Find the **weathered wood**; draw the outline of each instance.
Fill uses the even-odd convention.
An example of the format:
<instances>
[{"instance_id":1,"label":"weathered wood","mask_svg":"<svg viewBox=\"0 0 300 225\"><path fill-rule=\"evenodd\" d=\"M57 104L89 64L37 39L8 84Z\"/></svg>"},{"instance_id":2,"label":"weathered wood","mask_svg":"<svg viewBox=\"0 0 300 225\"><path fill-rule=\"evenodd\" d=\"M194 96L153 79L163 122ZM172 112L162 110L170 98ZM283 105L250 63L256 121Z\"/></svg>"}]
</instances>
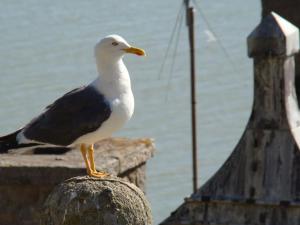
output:
<instances>
[{"instance_id":1,"label":"weathered wood","mask_svg":"<svg viewBox=\"0 0 300 225\"><path fill-rule=\"evenodd\" d=\"M286 205L282 204L277 206L264 204L253 204L245 202L217 201L212 201L208 202L202 201L194 201L186 201L183 206L176 211L174 213L168 220L163 222L164 225L239 225L243 224L252 225L264 225L268 224L275 225L281 225L292 224L299 225L300 219L299 206Z\"/></svg>"},{"instance_id":2,"label":"weathered wood","mask_svg":"<svg viewBox=\"0 0 300 225\"><path fill-rule=\"evenodd\" d=\"M294 66L294 54L299 51L299 32L297 28L276 14L272 13L262 20L260 24L248 37L248 55L254 58L254 102L252 112L245 131L234 151L217 173L162 224L167 225L183 224L248 225L262 224L267 225L300 225L300 133L299 129L300 123L300 116L294 82L295 71Z\"/></svg>"},{"instance_id":3,"label":"weathered wood","mask_svg":"<svg viewBox=\"0 0 300 225\"><path fill-rule=\"evenodd\" d=\"M298 27L300 27L300 13L299 15L300 7L300 1L298 0L275 0L277 1L271 0L261 0L262 6L262 17L266 17L269 13L273 11L279 14ZM300 54L296 54L298 55L295 55L295 61L296 67L295 66L296 73L295 71L296 79L296 87L297 95L300 96Z\"/></svg>"}]
</instances>

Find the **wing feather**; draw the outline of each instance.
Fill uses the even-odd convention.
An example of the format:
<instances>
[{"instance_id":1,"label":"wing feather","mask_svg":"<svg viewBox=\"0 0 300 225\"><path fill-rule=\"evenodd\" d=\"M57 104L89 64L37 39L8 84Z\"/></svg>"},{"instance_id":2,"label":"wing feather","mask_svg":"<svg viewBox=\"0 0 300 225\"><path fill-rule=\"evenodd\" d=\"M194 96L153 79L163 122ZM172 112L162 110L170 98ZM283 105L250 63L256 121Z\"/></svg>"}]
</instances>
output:
<instances>
[{"instance_id":1,"label":"wing feather","mask_svg":"<svg viewBox=\"0 0 300 225\"><path fill-rule=\"evenodd\" d=\"M30 122L24 129L24 136L31 140L46 143L65 146L69 145L82 135L96 130L100 127L102 123L108 119L111 113L111 108L109 103L102 94L95 90L93 87L88 86L74 89L63 96L47 107L45 112L44 112Z\"/></svg>"}]
</instances>

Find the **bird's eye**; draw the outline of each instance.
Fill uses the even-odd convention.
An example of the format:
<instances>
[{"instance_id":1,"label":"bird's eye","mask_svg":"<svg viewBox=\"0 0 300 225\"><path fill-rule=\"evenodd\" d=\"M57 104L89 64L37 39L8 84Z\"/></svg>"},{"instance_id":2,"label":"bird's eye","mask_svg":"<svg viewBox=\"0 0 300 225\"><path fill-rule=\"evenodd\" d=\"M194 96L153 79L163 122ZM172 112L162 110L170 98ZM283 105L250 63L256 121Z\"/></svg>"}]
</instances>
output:
<instances>
[{"instance_id":1,"label":"bird's eye","mask_svg":"<svg viewBox=\"0 0 300 225\"><path fill-rule=\"evenodd\" d=\"M113 47L114 46L117 46L119 44L116 42L112 42Z\"/></svg>"}]
</instances>

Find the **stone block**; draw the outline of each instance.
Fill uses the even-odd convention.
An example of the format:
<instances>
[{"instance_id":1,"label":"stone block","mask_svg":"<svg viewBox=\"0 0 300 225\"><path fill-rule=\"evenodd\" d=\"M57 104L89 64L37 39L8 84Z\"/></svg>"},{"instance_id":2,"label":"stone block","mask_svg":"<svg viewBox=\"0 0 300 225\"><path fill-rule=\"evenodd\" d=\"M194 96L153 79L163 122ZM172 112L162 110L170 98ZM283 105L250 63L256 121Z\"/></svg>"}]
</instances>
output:
<instances>
[{"instance_id":1,"label":"stone block","mask_svg":"<svg viewBox=\"0 0 300 225\"><path fill-rule=\"evenodd\" d=\"M86 175L85 165L79 150L75 149L62 155L34 155L0 154L0 217L1 225L10 225L14 224L23 225L38 225L38 215L45 200L54 187L65 180L77 176ZM138 139L112 138L98 142L95 146L95 162L98 170L102 170L124 178L138 186L144 191L145 189L145 169L146 161L153 156L154 150L154 146L150 139Z\"/></svg>"}]
</instances>

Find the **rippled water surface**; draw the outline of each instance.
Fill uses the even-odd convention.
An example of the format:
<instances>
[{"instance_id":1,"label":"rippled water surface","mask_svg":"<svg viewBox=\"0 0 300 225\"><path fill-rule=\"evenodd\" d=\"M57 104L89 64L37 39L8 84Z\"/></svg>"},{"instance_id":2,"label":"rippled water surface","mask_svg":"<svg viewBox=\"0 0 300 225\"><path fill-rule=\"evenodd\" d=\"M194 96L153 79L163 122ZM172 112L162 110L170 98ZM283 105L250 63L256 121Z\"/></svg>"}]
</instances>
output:
<instances>
[{"instance_id":1,"label":"rippled water surface","mask_svg":"<svg viewBox=\"0 0 300 225\"><path fill-rule=\"evenodd\" d=\"M149 57L127 56L125 60L131 75L136 102L136 110L133 118L124 130L115 135L134 137L152 137L156 140L157 151L154 158L149 161L147 169L147 194L151 203L156 225L168 216L192 191L191 174L191 162L188 57L188 50L186 28L183 23L177 54L173 53L167 58L165 70L159 78L158 73L163 60L180 5L182 1L166 0L95 1L69 0L62 1L38 0L19 1L15 0L2 0L0 4L0 105L1 134L13 131L27 122L47 105L70 89L90 82L97 75L93 57L93 46L98 39L109 34L116 33L122 35L131 43L146 50ZM200 183L205 182L222 164L236 144L247 122L252 102L252 61L246 55L246 38L260 20L260 2L232 0L212 1L197 1L209 25L198 12L196 16L197 42L197 74L199 147ZM175 54L176 58L173 71L170 65Z\"/></svg>"}]
</instances>

